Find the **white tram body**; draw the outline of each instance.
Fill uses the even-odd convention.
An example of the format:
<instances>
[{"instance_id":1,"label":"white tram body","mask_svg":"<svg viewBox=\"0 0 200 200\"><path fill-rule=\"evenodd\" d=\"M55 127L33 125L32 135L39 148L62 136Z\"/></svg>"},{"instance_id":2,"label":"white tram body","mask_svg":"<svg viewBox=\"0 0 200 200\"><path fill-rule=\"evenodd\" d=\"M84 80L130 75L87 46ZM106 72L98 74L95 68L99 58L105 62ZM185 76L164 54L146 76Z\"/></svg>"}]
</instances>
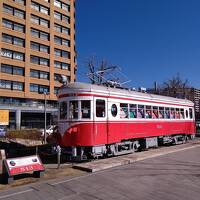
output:
<instances>
[{"instance_id":1,"label":"white tram body","mask_svg":"<svg viewBox=\"0 0 200 200\"><path fill-rule=\"evenodd\" d=\"M188 138L192 138L195 134L194 103L185 99L180 99L128 90L90 84L74 82L62 87L58 93L59 105L59 113L58 126L60 135L58 139L60 144L68 149L74 157L95 157L105 155L118 155L135 151L139 148L147 148L153 146L157 146L160 144L169 143L176 144L184 141Z\"/></svg>"}]
</instances>

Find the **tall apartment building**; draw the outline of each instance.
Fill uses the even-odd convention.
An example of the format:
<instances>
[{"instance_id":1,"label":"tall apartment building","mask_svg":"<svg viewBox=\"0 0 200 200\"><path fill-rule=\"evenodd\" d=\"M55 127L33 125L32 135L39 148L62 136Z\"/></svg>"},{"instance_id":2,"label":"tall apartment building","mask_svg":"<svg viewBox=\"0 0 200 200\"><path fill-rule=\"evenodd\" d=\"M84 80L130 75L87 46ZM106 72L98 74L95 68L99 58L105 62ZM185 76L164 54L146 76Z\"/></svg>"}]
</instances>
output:
<instances>
[{"instance_id":1,"label":"tall apartment building","mask_svg":"<svg viewBox=\"0 0 200 200\"><path fill-rule=\"evenodd\" d=\"M1 51L0 58L0 109L10 109L10 125L13 127L27 126L32 127L41 125L44 111L44 98L47 98L47 112L51 113L57 110L56 106L57 102L56 92L61 85L58 81L59 75L66 75L71 82L75 81L76 64L75 51L75 0L0 0L0 47Z\"/></svg>"}]
</instances>

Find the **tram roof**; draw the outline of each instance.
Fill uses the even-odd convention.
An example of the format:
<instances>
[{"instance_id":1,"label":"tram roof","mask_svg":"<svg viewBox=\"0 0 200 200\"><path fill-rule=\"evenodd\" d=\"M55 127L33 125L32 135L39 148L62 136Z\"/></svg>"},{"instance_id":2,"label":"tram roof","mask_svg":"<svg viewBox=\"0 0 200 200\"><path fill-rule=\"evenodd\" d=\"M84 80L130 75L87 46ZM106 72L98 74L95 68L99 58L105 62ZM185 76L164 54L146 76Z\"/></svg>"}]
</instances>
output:
<instances>
[{"instance_id":1,"label":"tram roof","mask_svg":"<svg viewBox=\"0 0 200 200\"><path fill-rule=\"evenodd\" d=\"M86 92L103 93L106 95L115 95L133 98L139 99L143 99L153 101L165 101L170 103L195 105L194 104L192 101L185 99L176 98L167 96L158 95L149 93L145 93L131 90L127 89L116 88L99 85L86 83L76 82L72 83L70 83L62 87L61 88L59 91L58 96L63 95L61 94L73 93L73 90L77 90L81 92Z\"/></svg>"}]
</instances>

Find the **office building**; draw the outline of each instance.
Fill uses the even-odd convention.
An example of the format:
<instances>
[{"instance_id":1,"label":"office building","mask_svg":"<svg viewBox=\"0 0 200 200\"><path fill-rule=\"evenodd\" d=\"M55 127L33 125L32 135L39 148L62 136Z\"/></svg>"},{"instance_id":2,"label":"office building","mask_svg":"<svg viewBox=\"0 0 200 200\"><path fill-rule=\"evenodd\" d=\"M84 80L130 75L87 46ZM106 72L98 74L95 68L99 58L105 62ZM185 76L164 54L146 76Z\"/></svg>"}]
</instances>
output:
<instances>
[{"instance_id":1,"label":"office building","mask_svg":"<svg viewBox=\"0 0 200 200\"><path fill-rule=\"evenodd\" d=\"M56 94L61 84L58 80L61 75L65 75L72 83L76 78L76 66L75 43L75 0L0 0L0 47L1 51L0 58L0 109L10 109L10 128L31 127L42 127L44 118L44 100L46 97L47 103L48 123L50 123L50 116L57 111L57 99Z\"/></svg>"}]
</instances>

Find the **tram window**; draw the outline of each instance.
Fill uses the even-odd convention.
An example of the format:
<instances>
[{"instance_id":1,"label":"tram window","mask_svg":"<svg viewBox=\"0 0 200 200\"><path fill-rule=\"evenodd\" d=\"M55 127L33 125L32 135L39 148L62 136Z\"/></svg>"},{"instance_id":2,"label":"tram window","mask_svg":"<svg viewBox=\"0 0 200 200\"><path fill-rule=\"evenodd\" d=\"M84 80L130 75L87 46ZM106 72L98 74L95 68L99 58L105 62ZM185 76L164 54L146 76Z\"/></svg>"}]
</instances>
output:
<instances>
[{"instance_id":1,"label":"tram window","mask_svg":"<svg viewBox=\"0 0 200 200\"><path fill-rule=\"evenodd\" d=\"M96 117L105 117L105 100L97 99L96 102Z\"/></svg>"},{"instance_id":2,"label":"tram window","mask_svg":"<svg viewBox=\"0 0 200 200\"><path fill-rule=\"evenodd\" d=\"M111 107L111 113L113 117L116 117L117 115L117 108L116 104L113 104Z\"/></svg>"},{"instance_id":3,"label":"tram window","mask_svg":"<svg viewBox=\"0 0 200 200\"><path fill-rule=\"evenodd\" d=\"M67 119L67 102L61 102L60 105L60 119Z\"/></svg>"},{"instance_id":4,"label":"tram window","mask_svg":"<svg viewBox=\"0 0 200 200\"><path fill-rule=\"evenodd\" d=\"M186 118L188 118L188 110L186 110Z\"/></svg>"},{"instance_id":5,"label":"tram window","mask_svg":"<svg viewBox=\"0 0 200 200\"><path fill-rule=\"evenodd\" d=\"M152 107L150 106L146 106L145 114L145 118L150 118L151 120L152 116Z\"/></svg>"},{"instance_id":6,"label":"tram window","mask_svg":"<svg viewBox=\"0 0 200 200\"><path fill-rule=\"evenodd\" d=\"M78 119L78 101L70 101L69 104L69 115L70 119Z\"/></svg>"},{"instance_id":7,"label":"tram window","mask_svg":"<svg viewBox=\"0 0 200 200\"><path fill-rule=\"evenodd\" d=\"M120 103L120 118L128 118L128 104L126 104Z\"/></svg>"},{"instance_id":8,"label":"tram window","mask_svg":"<svg viewBox=\"0 0 200 200\"><path fill-rule=\"evenodd\" d=\"M180 119L180 109L178 108L176 108L175 117L176 119Z\"/></svg>"},{"instance_id":9,"label":"tram window","mask_svg":"<svg viewBox=\"0 0 200 200\"><path fill-rule=\"evenodd\" d=\"M193 113L191 108L189 108L189 114L191 120L193 117Z\"/></svg>"},{"instance_id":10,"label":"tram window","mask_svg":"<svg viewBox=\"0 0 200 200\"><path fill-rule=\"evenodd\" d=\"M173 108L171 108L170 114L170 118L173 119L175 119L175 109Z\"/></svg>"},{"instance_id":11,"label":"tram window","mask_svg":"<svg viewBox=\"0 0 200 200\"><path fill-rule=\"evenodd\" d=\"M165 108L164 117L166 119L170 119L170 109L169 108Z\"/></svg>"},{"instance_id":12,"label":"tram window","mask_svg":"<svg viewBox=\"0 0 200 200\"><path fill-rule=\"evenodd\" d=\"M144 118L144 105L138 105L138 109L137 118Z\"/></svg>"},{"instance_id":13,"label":"tram window","mask_svg":"<svg viewBox=\"0 0 200 200\"><path fill-rule=\"evenodd\" d=\"M164 107L159 107L159 118L162 119L164 118Z\"/></svg>"},{"instance_id":14,"label":"tram window","mask_svg":"<svg viewBox=\"0 0 200 200\"><path fill-rule=\"evenodd\" d=\"M152 117L154 119L158 118L158 107L154 106L153 108Z\"/></svg>"},{"instance_id":15,"label":"tram window","mask_svg":"<svg viewBox=\"0 0 200 200\"><path fill-rule=\"evenodd\" d=\"M88 100L82 100L81 103L81 118L90 118L90 106L91 108L90 101Z\"/></svg>"},{"instance_id":16,"label":"tram window","mask_svg":"<svg viewBox=\"0 0 200 200\"><path fill-rule=\"evenodd\" d=\"M185 118L184 113L184 109L180 109L180 118L183 119Z\"/></svg>"},{"instance_id":17,"label":"tram window","mask_svg":"<svg viewBox=\"0 0 200 200\"><path fill-rule=\"evenodd\" d=\"M130 104L129 107L129 114L130 118L137 118L137 105L135 104Z\"/></svg>"}]
</instances>

